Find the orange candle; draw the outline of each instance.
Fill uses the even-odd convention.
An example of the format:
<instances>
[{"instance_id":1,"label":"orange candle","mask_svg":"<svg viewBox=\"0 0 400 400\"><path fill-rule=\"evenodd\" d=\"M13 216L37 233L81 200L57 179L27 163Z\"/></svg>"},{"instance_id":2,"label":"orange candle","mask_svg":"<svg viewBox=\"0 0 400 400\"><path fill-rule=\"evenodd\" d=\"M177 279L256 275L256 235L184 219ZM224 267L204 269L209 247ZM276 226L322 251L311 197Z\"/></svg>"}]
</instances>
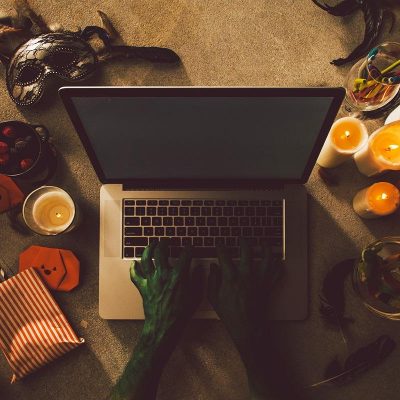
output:
<instances>
[{"instance_id":1,"label":"orange candle","mask_svg":"<svg viewBox=\"0 0 400 400\"><path fill-rule=\"evenodd\" d=\"M319 165L325 168L332 168L337 166L351 158L353 154L357 152L361 147L365 145L368 139L368 133L364 124L358 119L351 117L346 117L337 120L332 126L317 161Z\"/></svg>"},{"instance_id":2,"label":"orange candle","mask_svg":"<svg viewBox=\"0 0 400 400\"><path fill-rule=\"evenodd\" d=\"M360 172L368 176L371 176L387 170L400 170L400 121L396 121L384 126L372 134L369 139L368 145L355 154L355 162Z\"/></svg>"},{"instance_id":3,"label":"orange candle","mask_svg":"<svg viewBox=\"0 0 400 400\"><path fill-rule=\"evenodd\" d=\"M357 214L364 218L375 218L391 214L399 208L400 198L400 192L395 186L387 182L378 182L358 192L353 200L353 207Z\"/></svg>"}]
</instances>

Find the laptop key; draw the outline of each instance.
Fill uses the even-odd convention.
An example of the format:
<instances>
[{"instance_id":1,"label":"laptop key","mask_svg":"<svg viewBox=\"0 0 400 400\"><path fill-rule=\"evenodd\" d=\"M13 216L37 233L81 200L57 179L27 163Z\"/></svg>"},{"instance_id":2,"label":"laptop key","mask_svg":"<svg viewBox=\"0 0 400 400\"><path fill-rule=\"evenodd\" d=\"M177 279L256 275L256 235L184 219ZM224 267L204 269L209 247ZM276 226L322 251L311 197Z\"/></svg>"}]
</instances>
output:
<instances>
[{"instance_id":1,"label":"laptop key","mask_svg":"<svg viewBox=\"0 0 400 400\"><path fill-rule=\"evenodd\" d=\"M127 258L133 258L135 255L134 248L132 247L125 247L124 250L124 257Z\"/></svg>"},{"instance_id":2,"label":"laptop key","mask_svg":"<svg viewBox=\"0 0 400 400\"><path fill-rule=\"evenodd\" d=\"M221 227L220 230L220 235L223 236L229 236L230 234L230 228L228 227Z\"/></svg>"},{"instance_id":3,"label":"laptop key","mask_svg":"<svg viewBox=\"0 0 400 400\"><path fill-rule=\"evenodd\" d=\"M204 216L210 216L211 214L211 208L209 207L202 207L201 210L201 215Z\"/></svg>"},{"instance_id":4,"label":"laptop key","mask_svg":"<svg viewBox=\"0 0 400 400\"><path fill-rule=\"evenodd\" d=\"M212 215L215 216L221 216L222 214L222 208L218 207L213 207L212 210Z\"/></svg>"},{"instance_id":5,"label":"laptop key","mask_svg":"<svg viewBox=\"0 0 400 400\"><path fill-rule=\"evenodd\" d=\"M231 231L232 236L240 237L241 235L241 228L239 227L233 227L232 226Z\"/></svg>"},{"instance_id":6,"label":"laptop key","mask_svg":"<svg viewBox=\"0 0 400 400\"><path fill-rule=\"evenodd\" d=\"M231 207L224 207L223 210L223 215L226 216L233 216L233 208Z\"/></svg>"},{"instance_id":7,"label":"laptop key","mask_svg":"<svg viewBox=\"0 0 400 400\"><path fill-rule=\"evenodd\" d=\"M160 237L164 236L164 228L162 227L156 227L154 231L155 232L155 236L159 236Z\"/></svg>"},{"instance_id":8,"label":"laptop key","mask_svg":"<svg viewBox=\"0 0 400 400\"><path fill-rule=\"evenodd\" d=\"M193 203L194 206L202 206L203 204L203 200L194 200Z\"/></svg>"},{"instance_id":9,"label":"laptop key","mask_svg":"<svg viewBox=\"0 0 400 400\"><path fill-rule=\"evenodd\" d=\"M154 231L153 227L144 227L144 231L143 231L145 236L153 236L154 233L152 232Z\"/></svg>"},{"instance_id":10,"label":"laptop key","mask_svg":"<svg viewBox=\"0 0 400 400\"><path fill-rule=\"evenodd\" d=\"M244 208L242 207L235 207L234 210L234 215L237 216L244 216Z\"/></svg>"},{"instance_id":11,"label":"laptop key","mask_svg":"<svg viewBox=\"0 0 400 400\"><path fill-rule=\"evenodd\" d=\"M182 200L181 203L182 206L190 206L192 203L192 201L190 200Z\"/></svg>"},{"instance_id":12,"label":"laptop key","mask_svg":"<svg viewBox=\"0 0 400 400\"><path fill-rule=\"evenodd\" d=\"M218 225L221 226L227 226L228 224L228 218L226 217L219 217L218 220Z\"/></svg>"},{"instance_id":13,"label":"laptop key","mask_svg":"<svg viewBox=\"0 0 400 400\"><path fill-rule=\"evenodd\" d=\"M215 240L215 245L217 246L221 245L221 246L225 245L225 238L221 237L216 237Z\"/></svg>"},{"instance_id":14,"label":"laptop key","mask_svg":"<svg viewBox=\"0 0 400 400\"><path fill-rule=\"evenodd\" d=\"M256 210L256 215L259 216L265 216L266 214L266 208L264 207L257 207Z\"/></svg>"},{"instance_id":15,"label":"laptop key","mask_svg":"<svg viewBox=\"0 0 400 400\"><path fill-rule=\"evenodd\" d=\"M152 217L152 224L155 226L161 226L162 224L162 218L160 217Z\"/></svg>"},{"instance_id":16,"label":"laptop key","mask_svg":"<svg viewBox=\"0 0 400 400\"><path fill-rule=\"evenodd\" d=\"M204 203L205 206L212 206L214 205L214 201L212 200L205 200Z\"/></svg>"},{"instance_id":17,"label":"laptop key","mask_svg":"<svg viewBox=\"0 0 400 400\"><path fill-rule=\"evenodd\" d=\"M168 210L167 207L158 207L157 210L157 215L162 216L164 216L168 214Z\"/></svg>"},{"instance_id":18,"label":"laptop key","mask_svg":"<svg viewBox=\"0 0 400 400\"><path fill-rule=\"evenodd\" d=\"M174 220L174 225L179 226L183 226L184 224L184 218L182 217L175 217Z\"/></svg>"},{"instance_id":19,"label":"laptop key","mask_svg":"<svg viewBox=\"0 0 400 400\"><path fill-rule=\"evenodd\" d=\"M246 207L246 212L245 210L246 216L254 216L255 214L255 209L252 207Z\"/></svg>"},{"instance_id":20,"label":"laptop key","mask_svg":"<svg viewBox=\"0 0 400 400\"><path fill-rule=\"evenodd\" d=\"M140 206L138 205L142 206L146 205L146 200L136 200L136 205Z\"/></svg>"},{"instance_id":21,"label":"laptop key","mask_svg":"<svg viewBox=\"0 0 400 400\"><path fill-rule=\"evenodd\" d=\"M240 217L239 222L241 226L248 226L250 222L250 221L249 217Z\"/></svg>"},{"instance_id":22,"label":"laptop key","mask_svg":"<svg viewBox=\"0 0 400 400\"><path fill-rule=\"evenodd\" d=\"M204 246L214 246L214 238L212 237L205 237L204 240Z\"/></svg>"},{"instance_id":23,"label":"laptop key","mask_svg":"<svg viewBox=\"0 0 400 400\"><path fill-rule=\"evenodd\" d=\"M171 216L177 216L178 214L178 208L176 207L169 207L168 211L168 215ZM172 200L171 203L172 205Z\"/></svg>"},{"instance_id":24,"label":"laptop key","mask_svg":"<svg viewBox=\"0 0 400 400\"><path fill-rule=\"evenodd\" d=\"M125 235L128 236L142 236L142 228L140 227L126 227L125 230Z\"/></svg>"},{"instance_id":25,"label":"laptop key","mask_svg":"<svg viewBox=\"0 0 400 400\"><path fill-rule=\"evenodd\" d=\"M147 205L152 206L156 206L158 204L158 200L148 200L147 203Z\"/></svg>"},{"instance_id":26,"label":"laptop key","mask_svg":"<svg viewBox=\"0 0 400 400\"><path fill-rule=\"evenodd\" d=\"M219 236L219 228L217 227L210 227L209 233L210 231L210 236Z\"/></svg>"},{"instance_id":27,"label":"laptop key","mask_svg":"<svg viewBox=\"0 0 400 400\"><path fill-rule=\"evenodd\" d=\"M191 226L195 225L195 219L192 217L185 217L185 225L187 226Z\"/></svg>"},{"instance_id":28,"label":"laptop key","mask_svg":"<svg viewBox=\"0 0 400 400\"><path fill-rule=\"evenodd\" d=\"M273 226L282 226L283 222L283 221L282 217L274 217L273 220Z\"/></svg>"},{"instance_id":29,"label":"laptop key","mask_svg":"<svg viewBox=\"0 0 400 400\"><path fill-rule=\"evenodd\" d=\"M244 228L243 229L243 233L242 231L243 236L247 237L252 236L252 229L250 228L246 227Z\"/></svg>"},{"instance_id":30,"label":"laptop key","mask_svg":"<svg viewBox=\"0 0 400 400\"><path fill-rule=\"evenodd\" d=\"M136 215L139 216L143 216L146 214L146 210L145 207L136 207Z\"/></svg>"},{"instance_id":31,"label":"laptop key","mask_svg":"<svg viewBox=\"0 0 400 400\"><path fill-rule=\"evenodd\" d=\"M229 220L229 225L232 226L238 226L239 224L239 219L236 217L230 217Z\"/></svg>"},{"instance_id":32,"label":"laptop key","mask_svg":"<svg viewBox=\"0 0 400 400\"><path fill-rule=\"evenodd\" d=\"M124 212L126 216L135 215L135 213L134 215L135 211L134 207L125 207Z\"/></svg>"},{"instance_id":33,"label":"laptop key","mask_svg":"<svg viewBox=\"0 0 400 400\"><path fill-rule=\"evenodd\" d=\"M178 227L176 230L177 237L178 236L186 236L186 227Z\"/></svg>"},{"instance_id":34,"label":"laptop key","mask_svg":"<svg viewBox=\"0 0 400 400\"><path fill-rule=\"evenodd\" d=\"M181 207L179 210L179 215L182 216L188 216L189 214L189 208L187 207Z\"/></svg>"},{"instance_id":35,"label":"laptop key","mask_svg":"<svg viewBox=\"0 0 400 400\"><path fill-rule=\"evenodd\" d=\"M260 237L258 236L263 236L263 228L261 227L256 227L253 230L254 237L255 236Z\"/></svg>"},{"instance_id":36,"label":"laptop key","mask_svg":"<svg viewBox=\"0 0 400 400\"><path fill-rule=\"evenodd\" d=\"M193 216L200 216L200 211L201 213L200 207L192 207L190 210L190 215Z\"/></svg>"},{"instance_id":37,"label":"laptop key","mask_svg":"<svg viewBox=\"0 0 400 400\"><path fill-rule=\"evenodd\" d=\"M227 237L225 240L227 246L232 247L236 246L237 244L237 238L233 237Z\"/></svg>"},{"instance_id":38,"label":"laptop key","mask_svg":"<svg viewBox=\"0 0 400 400\"><path fill-rule=\"evenodd\" d=\"M180 200L171 200L170 203L170 205L175 206L179 206L180 204Z\"/></svg>"},{"instance_id":39,"label":"laptop key","mask_svg":"<svg viewBox=\"0 0 400 400\"><path fill-rule=\"evenodd\" d=\"M134 238L132 237L126 237L124 240L124 245L127 246L133 246Z\"/></svg>"},{"instance_id":40,"label":"laptop key","mask_svg":"<svg viewBox=\"0 0 400 400\"><path fill-rule=\"evenodd\" d=\"M283 211L282 207L268 207L268 216L282 216Z\"/></svg>"},{"instance_id":41,"label":"laptop key","mask_svg":"<svg viewBox=\"0 0 400 400\"><path fill-rule=\"evenodd\" d=\"M196 237L194 238L193 239L193 246L202 246L203 244L203 239L200 237Z\"/></svg>"},{"instance_id":42,"label":"laptop key","mask_svg":"<svg viewBox=\"0 0 400 400\"><path fill-rule=\"evenodd\" d=\"M141 225L146 226L151 225L151 218L149 217L142 217L141 220Z\"/></svg>"},{"instance_id":43,"label":"laptop key","mask_svg":"<svg viewBox=\"0 0 400 400\"><path fill-rule=\"evenodd\" d=\"M235 200L228 200L226 203L227 206L235 206L237 205L237 201Z\"/></svg>"},{"instance_id":44,"label":"laptop key","mask_svg":"<svg viewBox=\"0 0 400 400\"><path fill-rule=\"evenodd\" d=\"M208 227L199 227L198 230L199 232L199 236L208 236Z\"/></svg>"},{"instance_id":45,"label":"laptop key","mask_svg":"<svg viewBox=\"0 0 400 400\"><path fill-rule=\"evenodd\" d=\"M259 200L254 200L249 202L250 206L257 206L261 203L260 202Z\"/></svg>"},{"instance_id":46,"label":"laptop key","mask_svg":"<svg viewBox=\"0 0 400 400\"><path fill-rule=\"evenodd\" d=\"M156 207L147 207L147 215L151 216L155 216L157 213L157 211Z\"/></svg>"},{"instance_id":47,"label":"laptop key","mask_svg":"<svg viewBox=\"0 0 400 400\"><path fill-rule=\"evenodd\" d=\"M167 227L165 230L166 237L167 236L175 236L175 228L173 227Z\"/></svg>"},{"instance_id":48,"label":"laptop key","mask_svg":"<svg viewBox=\"0 0 400 400\"><path fill-rule=\"evenodd\" d=\"M250 221L250 225L253 226L261 226L261 219L257 217L251 217Z\"/></svg>"},{"instance_id":49,"label":"laptop key","mask_svg":"<svg viewBox=\"0 0 400 400\"><path fill-rule=\"evenodd\" d=\"M271 237L272 236L281 236L283 235L283 231L281 227L273 227L271 228L265 228L265 236Z\"/></svg>"},{"instance_id":50,"label":"laptop key","mask_svg":"<svg viewBox=\"0 0 400 400\"><path fill-rule=\"evenodd\" d=\"M132 237L134 238L129 238L131 239L134 246L147 246L148 244L148 238L146 237Z\"/></svg>"},{"instance_id":51,"label":"laptop key","mask_svg":"<svg viewBox=\"0 0 400 400\"><path fill-rule=\"evenodd\" d=\"M173 224L173 218L171 217L163 217L163 225L166 226L172 226Z\"/></svg>"},{"instance_id":52,"label":"laptop key","mask_svg":"<svg viewBox=\"0 0 400 400\"><path fill-rule=\"evenodd\" d=\"M140 218L138 217L125 217L125 221L124 221L126 226L140 226Z\"/></svg>"},{"instance_id":53,"label":"laptop key","mask_svg":"<svg viewBox=\"0 0 400 400\"><path fill-rule=\"evenodd\" d=\"M169 200L159 200L159 205L162 206L168 206L169 204Z\"/></svg>"},{"instance_id":54,"label":"laptop key","mask_svg":"<svg viewBox=\"0 0 400 400\"><path fill-rule=\"evenodd\" d=\"M206 219L203 217L196 217L196 225L199 226L205 226L206 224Z\"/></svg>"},{"instance_id":55,"label":"laptop key","mask_svg":"<svg viewBox=\"0 0 400 400\"><path fill-rule=\"evenodd\" d=\"M239 200L238 203L239 206L246 206L250 203L246 200Z\"/></svg>"},{"instance_id":56,"label":"laptop key","mask_svg":"<svg viewBox=\"0 0 400 400\"><path fill-rule=\"evenodd\" d=\"M188 227L187 230L187 234L190 236L197 236L197 228L195 227Z\"/></svg>"},{"instance_id":57,"label":"laptop key","mask_svg":"<svg viewBox=\"0 0 400 400\"><path fill-rule=\"evenodd\" d=\"M135 204L135 200L128 200L126 198L124 204L127 206L134 206Z\"/></svg>"},{"instance_id":58,"label":"laptop key","mask_svg":"<svg viewBox=\"0 0 400 400\"><path fill-rule=\"evenodd\" d=\"M210 226L216 226L217 223L217 219L214 217L208 217L207 220L207 225Z\"/></svg>"},{"instance_id":59,"label":"laptop key","mask_svg":"<svg viewBox=\"0 0 400 400\"><path fill-rule=\"evenodd\" d=\"M143 253L145 248L143 247L136 247L135 250L135 256L137 257L141 257Z\"/></svg>"},{"instance_id":60,"label":"laptop key","mask_svg":"<svg viewBox=\"0 0 400 400\"><path fill-rule=\"evenodd\" d=\"M172 237L170 240L170 245L173 246L179 246L177 247L181 246L181 238L177 237Z\"/></svg>"}]
</instances>

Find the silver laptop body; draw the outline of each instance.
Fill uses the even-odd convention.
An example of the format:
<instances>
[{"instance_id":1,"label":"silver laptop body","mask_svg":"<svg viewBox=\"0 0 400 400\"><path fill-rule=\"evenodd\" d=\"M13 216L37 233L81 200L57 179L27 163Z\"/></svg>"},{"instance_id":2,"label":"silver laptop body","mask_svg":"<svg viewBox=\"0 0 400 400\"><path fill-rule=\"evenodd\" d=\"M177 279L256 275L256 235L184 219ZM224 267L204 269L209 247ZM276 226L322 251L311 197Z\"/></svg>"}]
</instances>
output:
<instances>
[{"instance_id":1,"label":"silver laptop body","mask_svg":"<svg viewBox=\"0 0 400 400\"><path fill-rule=\"evenodd\" d=\"M140 259L140 253L149 240L183 231L185 235L174 239L180 245L189 240L192 244L200 243L198 256L192 260L193 265L202 265L205 269L215 260L207 243L234 243L233 232L249 235L257 229L264 234L279 232L282 239L270 238L283 256L285 273L265 311L272 320L302 320L308 316L308 265L307 194L303 184L306 182L343 98L344 92L339 88L308 88L286 89L264 88L128 87L69 87L60 89L60 94L101 182L100 201L99 284L99 314L104 319L144 319L141 296L129 279L129 269L132 259ZM276 165L263 166L264 158L245 162L239 173L254 161L257 168L244 177L227 176L236 166L242 150L232 147L230 152L221 152L222 175L209 177L217 170L212 153L198 145L183 169L181 165L169 167L168 176L163 177L162 164L153 176L127 176L130 172L139 170L145 159L138 166L130 165L127 172L122 166L147 151L152 163L163 157L160 149L157 158L150 150L158 146L154 138L150 145L134 151L141 139L145 142L153 134L155 138L167 134L178 150L186 151L186 141L179 139L179 130L191 131L192 124L197 137L209 128L213 135L209 145L221 146L216 136L228 126L230 131L229 139L252 140L273 144L269 158L274 158ZM205 300L196 314L200 318L216 318L215 314ZM252 129L264 132L268 136L268 125L276 131L281 125L283 131L261 140L263 133L252 139ZM125 135L120 145L120 157L106 153L115 151L115 136ZM221 220L236 223L234 231L223 230L218 224ZM246 129L245 138L232 132L244 119ZM200 237L201 231L218 233L219 239ZM197 158L207 163L209 158L213 167L207 174ZM227 114L237 119L236 125L228 125ZM149 174L154 165L148 165L143 175ZM212 232L206 222L217 223ZM162 147L169 148L170 143L165 138ZM116 127L112 135L107 125ZM228 160L238 150L236 160ZM245 154L247 142L243 141L242 147ZM199 174L196 168L196 161L201 166ZM268 170L267 177L263 177L263 169ZM240 221L254 226L241 226ZM284 157L289 157L288 163L283 162ZM153 226L152 221L162 224Z\"/></svg>"}]
</instances>

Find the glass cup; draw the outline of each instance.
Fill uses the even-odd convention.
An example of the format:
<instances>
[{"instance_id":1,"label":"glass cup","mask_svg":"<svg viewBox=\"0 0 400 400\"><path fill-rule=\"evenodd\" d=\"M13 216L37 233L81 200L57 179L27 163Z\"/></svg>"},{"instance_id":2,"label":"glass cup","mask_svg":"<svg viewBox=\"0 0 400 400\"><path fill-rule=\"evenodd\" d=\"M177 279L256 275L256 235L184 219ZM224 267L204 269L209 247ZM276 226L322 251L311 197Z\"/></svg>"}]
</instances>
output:
<instances>
[{"instance_id":1,"label":"glass cup","mask_svg":"<svg viewBox=\"0 0 400 400\"><path fill-rule=\"evenodd\" d=\"M80 218L79 208L70 195L62 189L54 186L42 186L29 194L25 200L22 209L22 213L25 224L34 232L46 236L52 236L68 232L76 228L79 222Z\"/></svg>"},{"instance_id":2,"label":"glass cup","mask_svg":"<svg viewBox=\"0 0 400 400\"><path fill-rule=\"evenodd\" d=\"M400 88L400 43L388 42L380 45L374 48L368 53L367 57L358 61L350 70L345 83L346 93L343 110L346 114L359 113L376 110L388 104L397 94Z\"/></svg>"},{"instance_id":3,"label":"glass cup","mask_svg":"<svg viewBox=\"0 0 400 400\"><path fill-rule=\"evenodd\" d=\"M362 251L360 259L355 266L353 276L353 287L362 300L365 306L376 315L393 320L400 320L400 237L385 237L370 244Z\"/></svg>"}]
</instances>

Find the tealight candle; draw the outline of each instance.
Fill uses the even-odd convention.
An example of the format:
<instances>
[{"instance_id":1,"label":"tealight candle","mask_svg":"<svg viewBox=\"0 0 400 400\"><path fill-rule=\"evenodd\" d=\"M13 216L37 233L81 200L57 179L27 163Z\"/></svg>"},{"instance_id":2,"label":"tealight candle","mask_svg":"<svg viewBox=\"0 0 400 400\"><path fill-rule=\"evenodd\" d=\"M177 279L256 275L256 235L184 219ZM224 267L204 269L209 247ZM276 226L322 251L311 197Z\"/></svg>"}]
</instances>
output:
<instances>
[{"instance_id":1,"label":"tealight candle","mask_svg":"<svg viewBox=\"0 0 400 400\"><path fill-rule=\"evenodd\" d=\"M75 204L69 194L60 188L52 186L43 186L30 194L24 202L23 211L24 220L31 229L36 232L45 235L54 235L71 230L76 221L77 211Z\"/></svg>"},{"instance_id":2,"label":"tealight candle","mask_svg":"<svg viewBox=\"0 0 400 400\"><path fill-rule=\"evenodd\" d=\"M354 158L357 166L360 172L367 176L372 176L387 170L400 170L400 121L396 121L384 126L373 133L368 140L368 145L355 154Z\"/></svg>"},{"instance_id":3,"label":"tealight candle","mask_svg":"<svg viewBox=\"0 0 400 400\"><path fill-rule=\"evenodd\" d=\"M353 208L357 214L364 218L375 218L388 215L396 211L399 205L400 197L400 192L395 186L387 182L379 182L359 191L353 199Z\"/></svg>"},{"instance_id":4,"label":"tealight candle","mask_svg":"<svg viewBox=\"0 0 400 400\"><path fill-rule=\"evenodd\" d=\"M363 146L365 145L368 139L368 133L364 124L358 119L351 117L344 117L334 122L328 135L317 161L317 164L325 168L332 168L337 166L347 160Z\"/></svg>"}]
</instances>

